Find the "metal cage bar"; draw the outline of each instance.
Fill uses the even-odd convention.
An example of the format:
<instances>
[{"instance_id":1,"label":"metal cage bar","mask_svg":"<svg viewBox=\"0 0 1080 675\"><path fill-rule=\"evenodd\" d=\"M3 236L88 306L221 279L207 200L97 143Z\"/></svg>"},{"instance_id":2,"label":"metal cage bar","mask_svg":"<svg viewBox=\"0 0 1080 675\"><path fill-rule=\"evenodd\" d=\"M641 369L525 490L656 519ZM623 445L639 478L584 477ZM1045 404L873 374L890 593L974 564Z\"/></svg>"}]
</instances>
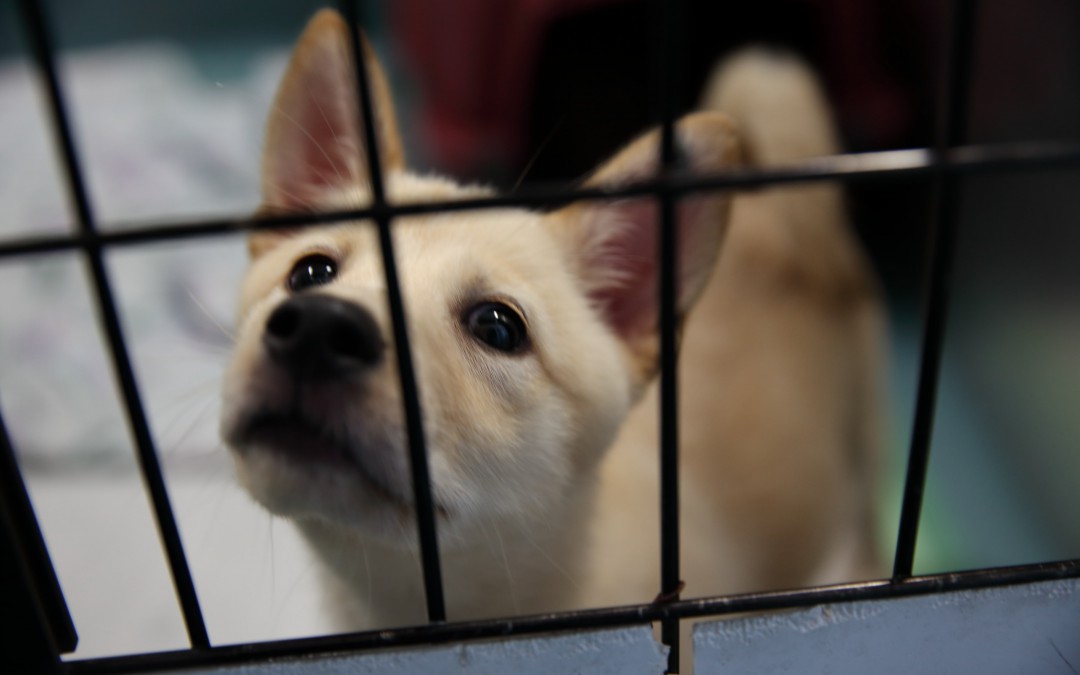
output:
<instances>
[{"instance_id":1,"label":"metal cage bar","mask_svg":"<svg viewBox=\"0 0 1080 675\"><path fill-rule=\"evenodd\" d=\"M429 621L440 622L446 620L431 483L421 410L395 256L391 231L392 209L388 209L379 148L375 130L374 111L368 69L354 0L343 0L339 4L350 31L357 82L357 93L372 196L373 217L377 226L387 291L405 417L427 613Z\"/></svg>"},{"instance_id":2,"label":"metal cage bar","mask_svg":"<svg viewBox=\"0 0 1080 675\"><path fill-rule=\"evenodd\" d=\"M29 498L6 426L0 417L0 586L4 600L0 605L0 651L8 663L21 672L55 672L59 670L59 655L75 650L78 638Z\"/></svg>"},{"instance_id":3,"label":"metal cage bar","mask_svg":"<svg viewBox=\"0 0 1080 675\"><path fill-rule=\"evenodd\" d=\"M677 353L677 267L678 233L677 210L679 196L668 189L661 188L657 193L659 220L658 330L660 338L660 436L659 440L660 522L660 590L657 601L669 602L678 600L682 586L680 563L678 386ZM661 123L660 175L666 177L677 169L678 152L675 124L678 98L681 92L680 66L683 61L682 47L677 37L684 10L682 0L654 0L652 11L655 16L655 43L652 58L654 107ZM661 621L661 640L669 648L667 673L680 672L680 619L676 617Z\"/></svg>"},{"instance_id":4,"label":"metal cage bar","mask_svg":"<svg viewBox=\"0 0 1080 675\"><path fill-rule=\"evenodd\" d=\"M209 647L209 639L192 578L143 406L123 334L118 313L103 257L103 247L93 239L97 229L73 137L55 63L55 49L39 0L20 1L34 59L46 85L48 107L61 153L66 182L75 206L78 228L88 239L82 247L90 268L94 298L106 337L115 375L120 386L142 476L152 504L154 517L167 557L167 562L191 645L199 649Z\"/></svg>"},{"instance_id":5,"label":"metal cage bar","mask_svg":"<svg viewBox=\"0 0 1080 675\"><path fill-rule=\"evenodd\" d=\"M1080 143L1023 142L958 147L943 153L922 149L890 150L815 158L790 167L738 170L699 176L670 176L614 188L544 188L519 190L513 194L448 201L417 202L389 205L384 207L395 216L514 207L543 207L575 201L612 200L656 194L664 188L678 194L721 189L744 189L783 184L836 180L852 183L902 180L941 174L954 175L1065 169L1080 167ZM371 207L330 211L314 214L289 214L164 222L154 225L132 226L114 230L64 234L19 236L0 243L0 258L71 251L92 247L115 247L186 239L233 235L245 231L294 227L375 218L375 211Z\"/></svg>"},{"instance_id":6,"label":"metal cage bar","mask_svg":"<svg viewBox=\"0 0 1080 675\"><path fill-rule=\"evenodd\" d=\"M71 675L137 673L241 663L252 663L345 651L424 645L634 625L674 618L695 618L771 610L800 608L826 603L843 603L905 597L1080 577L1080 560L1065 561L913 577L898 583L886 580L678 601L670 603L654 603L480 621L437 623L396 629L376 630L352 634L216 647L204 651L193 650L92 659L67 662Z\"/></svg>"},{"instance_id":7,"label":"metal cage bar","mask_svg":"<svg viewBox=\"0 0 1080 675\"><path fill-rule=\"evenodd\" d=\"M893 578L897 580L912 576L918 531L931 447L940 370L947 320L959 214L959 184L956 176L940 174L934 180L933 230L918 381L912 432L893 569ZM946 78L938 128L937 151L941 155L964 142L967 117L978 0L954 0L946 69Z\"/></svg>"}]
</instances>

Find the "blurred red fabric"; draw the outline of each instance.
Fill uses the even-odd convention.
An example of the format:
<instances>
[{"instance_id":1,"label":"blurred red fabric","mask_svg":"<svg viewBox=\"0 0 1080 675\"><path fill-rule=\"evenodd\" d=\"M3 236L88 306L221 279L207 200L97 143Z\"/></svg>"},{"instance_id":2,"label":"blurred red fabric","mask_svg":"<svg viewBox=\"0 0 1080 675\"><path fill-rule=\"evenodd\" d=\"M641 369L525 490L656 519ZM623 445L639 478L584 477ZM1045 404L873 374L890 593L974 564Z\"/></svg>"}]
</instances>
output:
<instances>
[{"instance_id":1,"label":"blurred red fabric","mask_svg":"<svg viewBox=\"0 0 1080 675\"><path fill-rule=\"evenodd\" d=\"M392 27L403 46L407 64L420 78L425 89L421 115L425 136L441 169L466 174L475 166L516 158L527 141L524 131L534 71L547 26L564 15L618 2L622 0L456 0L452 2L431 2L427 0L396 0L392 6Z\"/></svg>"}]
</instances>

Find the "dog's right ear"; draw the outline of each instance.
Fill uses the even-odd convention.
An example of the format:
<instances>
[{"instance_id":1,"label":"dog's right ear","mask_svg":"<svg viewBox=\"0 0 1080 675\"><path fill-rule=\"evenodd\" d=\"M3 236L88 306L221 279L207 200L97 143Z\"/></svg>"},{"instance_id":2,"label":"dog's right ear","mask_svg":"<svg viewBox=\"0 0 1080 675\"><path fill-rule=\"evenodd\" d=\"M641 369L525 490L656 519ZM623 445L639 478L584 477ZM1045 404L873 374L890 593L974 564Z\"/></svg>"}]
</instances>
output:
<instances>
[{"instance_id":1,"label":"dog's right ear","mask_svg":"<svg viewBox=\"0 0 1080 675\"><path fill-rule=\"evenodd\" d=\"M266 134L262 171L263 202L259 213L310 212L348 206L363 206L368 184L367 158L361 133L356 74L348 26L337 12L324 8L310 20L295 48L271 110ZM372 100L379 154L384 172L404 169L404 157L388 82L378 60L366 39L362 37L361 50L364 56ZM285 230L265 230L252 233L249 239L249 249L254 259L295 231Z\"/></svg>"},{"instance_id":2,"label":"dog's right ear","mask_svg":"<svg viewBox=\"0 0 1080 675\"><path fill-rule=\"evenodd\" d=\"M577 202L546 217L587 297L625 347L632 364L635 389L640 392L656 372L659 347L658 260L660 218L655 196ZM696 192L681 198L676 209L676 311L680 322L703 289L716 259L728 219L729 195L723 192ZM679 121L675 128L680 170L696 173L711 173L735 167L743 161L742 147L735 125L724 115L709 112L692 114ZM660 134L657 129L630 144L601 167L586 181L586 188L617 188L655 178L659 174Z\"/></svg>"}]
</instances>

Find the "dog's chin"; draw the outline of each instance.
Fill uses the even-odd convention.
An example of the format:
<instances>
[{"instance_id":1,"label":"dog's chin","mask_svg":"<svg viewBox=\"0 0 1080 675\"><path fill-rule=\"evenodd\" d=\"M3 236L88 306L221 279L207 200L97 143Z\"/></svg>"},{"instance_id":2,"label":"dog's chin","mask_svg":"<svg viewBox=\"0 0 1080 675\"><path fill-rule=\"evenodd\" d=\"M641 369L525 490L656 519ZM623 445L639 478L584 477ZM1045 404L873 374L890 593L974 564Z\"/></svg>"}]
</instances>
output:
<instances>
[{"instance_id":1,"label":"dog's chin","mask_svg":"<svg viewBox=\"0 0 1080 675\"><path fill-rule=\"evenodd\" d=\"M401 536L415 527L415 516L411 498L402 487L389 484L367 468L358 456L362 450L337 440L307 422L286 416L262 415L253 417L236 432L229 435L229 446L236 465L239 480L252 497L273 514L299 521L312 520L322 521L392 542L410 542L415 538ZM436 505L436 515L442 521L449 520L449 511L441 505Z\"/></svg>"}]
</instances>

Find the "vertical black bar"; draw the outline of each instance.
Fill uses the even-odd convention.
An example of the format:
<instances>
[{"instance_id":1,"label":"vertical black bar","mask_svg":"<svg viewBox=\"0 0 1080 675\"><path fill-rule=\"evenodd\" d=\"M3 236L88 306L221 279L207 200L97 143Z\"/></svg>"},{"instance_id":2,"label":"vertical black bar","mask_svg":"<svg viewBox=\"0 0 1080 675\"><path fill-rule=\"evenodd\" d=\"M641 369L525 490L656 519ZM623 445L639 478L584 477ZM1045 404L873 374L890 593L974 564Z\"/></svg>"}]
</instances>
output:
<instances>
[{"instance_id":1,"label":"vertical black bar","mask_svg":"<svg viewBox=\"0 0 1080 675\"><path fill-rule=\"evenodd\" d=\"M95 222L83 179L53 57L53 48L42 10L35 0L20 1L33 55L45 83L53 129L60 147L64 172L75 205L78 224L83 234L89 235L84 246L90 269L100 318L106 333L115 374L121 389L131 431L134 437L140 469L152 503L159 534L166 551L170 570L191 644L196 648L209 648L209 640L173 512L170 505L160 465L140 398L102 256L101 246L93 237L96 233Z\"/></svg>"},{"instance_id":2,"label":"vertical black bar","mask_svg":"<svg viewBox=\"0 0 1080 675\"><path fill-rule=\"evenodd\" d=\"M679 467L676 330L678 322L676 307L677 277L676 263L677 241L677 197L668 189L658 195L660 219L659 329L660 333L660 419L661 599L668 601L678 600L682 585L680 576ZM677 155L674 120L678 107L682 62L678 39L683 17L682 2L673 0L657 0L654 4L656 30L653 81L655 101L662 126L660 155L661 175L668 176L676 165ZM660 638L669 648L667 673L678 673L680 669L680 623L678 617L662 621Z\"/></svg>"},{"instance_id":3,"label":"vertical black bar","mask_svg":"<svg viewBox=\"0 0 1080 675\"><path fill-rule=\"evenodd\" d=\"M14 450L2 419L0 417L0 599L0 660L15 672L59 672L59 652L73 652L77 642L77 636L21 476Z\"/></svg>"},{"instance_id":4,"label":"vertical black bar","mask_svg":"<svg viewBox=\"0 0 1080 675\"><path fill-rule=\"evenodd\" d=\"M387 288L408 438L422 567L429 621L435 622L446 618L433 502L421 412L394 252L391 228L391 210L387 207L374 118L374 107L357 12L353 1L343 0L340 4L343 16L349 26L356 69L361 127L364 137L372 196L372 205L378 230Z\"/></svg>"},{"instance_id":5,"label":"vertical black bar","mask_svg":"<svg viewBox=\"0 0 1080 675\"><path fill-rule=\"evenodd\" d=\"M912 575L922 503L929 462L940 367L947 321L959 214L959 177L939 173L934 182L934 235L931 245L920 367L913 427L892 578L899 581ZM952 148L965 142L967 118L978 4L977 0L956 0L953 4L947 58L945 88L941 101L936 147L939 157L945 156Z\"/></svg>"},{"instance_id":6,"label":"vertical black bar","mask_svg":"<svg viewBox=\"0 0 1080 675\"><path fill-rule=\"evenodd\" d=\"M17 526L7 511L0 504L0 590L3 600L0 606L0 660L6 673L60 673L59 649L50 630L45 608L32 583L33 569L30 562L19 548L20 541L16 537Z\"/></svg>"}]
</instances>

